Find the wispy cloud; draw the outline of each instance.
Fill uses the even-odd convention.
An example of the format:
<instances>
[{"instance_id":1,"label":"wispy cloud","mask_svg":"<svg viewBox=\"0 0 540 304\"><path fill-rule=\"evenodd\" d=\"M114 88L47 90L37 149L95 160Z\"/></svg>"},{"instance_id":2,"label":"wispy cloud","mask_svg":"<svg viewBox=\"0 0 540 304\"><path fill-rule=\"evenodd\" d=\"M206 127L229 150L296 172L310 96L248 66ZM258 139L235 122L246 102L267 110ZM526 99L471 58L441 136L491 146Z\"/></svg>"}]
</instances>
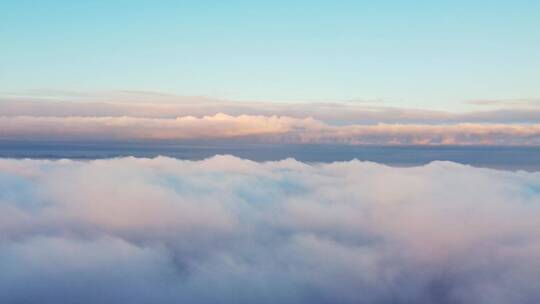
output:
<instances>
[{"instance_id":1,"label":"wispy cloud","mask_svg":"<svg viewBox=\"0 0 540 304\"><path fill-rule=\"evenodd\" d=\"M484 106L491 106L514 107L540 107L540 99L526 98L524 99L486 99L470 100L466 102L473 105Z\"/></svg>"}]
</instances>

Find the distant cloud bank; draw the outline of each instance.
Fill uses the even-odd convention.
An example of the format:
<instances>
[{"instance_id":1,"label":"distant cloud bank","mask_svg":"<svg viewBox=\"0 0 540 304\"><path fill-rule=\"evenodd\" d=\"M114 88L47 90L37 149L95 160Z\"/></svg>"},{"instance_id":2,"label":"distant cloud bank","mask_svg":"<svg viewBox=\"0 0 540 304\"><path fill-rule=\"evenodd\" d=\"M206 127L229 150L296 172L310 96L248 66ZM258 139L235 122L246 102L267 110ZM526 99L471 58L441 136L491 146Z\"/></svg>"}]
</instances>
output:
<instances>
[{"instance_id":1,"label":"distant cloud bank","mask_svg":"<svg viewBox=\"0 0 540 304\"><path fill-rule=\"evenodd\" d=\"M38 92L49 98L25 97L0 97L0 139L33 140L70 140L75 141L98 140L114 141L131 140L163 140L167 141L198 140L232 140L253 143L291 143L399 145L540 145L540 108L535 100L497 101L473 101L474 104L498 106L489 110L455 113L429 110L396 108L352 102L322 103L281 103L228 101L198 97L181 97L163 94L138 92L120 92L108 97L69 93L71 97L66 97L57 92ZM70 102L65 99L77 99Z\"/></svg>"},{"instance_id":2,"label":"distant cloud bank","mask_svg":"<svg viewBox=\"0 0 540 304\"><path fill-rule=\"evenodd\" d=\"M336 125L332 125L312 118L301 119L283 116L258 116L248 115L232 116L220 113L212 116L195 117L189 116L172 119L164 118L118 117L41 117L28 116L0 117L0 139L18 139L85 140L197 140L230 139L260 143L306 143L343 144L414 145L540 145L540 125L485 124L473 123L466 123L443 125L415 124Z\"/></svg>"},{"instance_id":3,"label":"distant cloud bank","mask_svg":"<svg viewBox=\"0 0 540 304\"><path fill-rule=\"evenodd\" d=\"M46 98L28 97L0 97L0 116L74 117L109 117L172 118L188 116L211 116L221 113L233 116L246 115L259 116L285 116L295 118L304 118L309 117L332 124L375 124L379 123L398 124L482 123L534 123L540 121L540 103L533 100L488 100L470 101L466 103L482 109L468 112L452 112L423 109L414 109L384 106L383 103L371 102L295 102L245 102L196 97L173 96L157 94L127 93L121 94L113 95L77 97L63 97L55 96Z\"/></svg>"},{"instance_id":4,"label":"distant cloud bank","mask_svg":"<svg viewBox=\"0 0 540 304\"><path fill-rule=\"evenodd\" d=\"M0 160L0 302L5 303L405 303L536 303L540 301L538 285L540 278L540 174L479 169L447 162L438 162L416 168L395 168L355 161L340 163L309 165L292 160L258 163L227 156L218 156L207 160L191 162L165 158L147 159L125 158L90 161Z\"/></svg>"}]
</instances>

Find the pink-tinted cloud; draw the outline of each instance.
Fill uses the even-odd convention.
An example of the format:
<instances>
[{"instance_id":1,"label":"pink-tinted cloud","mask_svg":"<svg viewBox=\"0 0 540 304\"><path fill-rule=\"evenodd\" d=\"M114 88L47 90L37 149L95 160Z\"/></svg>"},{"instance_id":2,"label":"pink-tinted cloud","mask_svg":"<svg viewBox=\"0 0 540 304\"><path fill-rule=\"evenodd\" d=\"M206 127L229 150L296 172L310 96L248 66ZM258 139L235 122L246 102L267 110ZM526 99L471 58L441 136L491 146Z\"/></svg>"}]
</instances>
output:
<instances>
[{"instance_id":1,"label":"pink-tinted cloud","mask_svg":"<svg viewBox=\"0 0 540 304\"><path fill-rule=\"evenodd\" d=\"M182 161L163 157L152 159L125 158L90 161L0 160L0 303L107 303L118 302L141 303L210 303L218 300L222 303L492 303L534 303L539 302L540 256L540 175L536 173L497 171L442 162L411 168L396 168L356 161L309 165L292 160L258 163L227 156L219 156L203 161Z\"/></svg>"},{"instance_id":2,"label":"pink-tinted cloud","mask_svg":"<svg viewBox=\"0 0 540 304\"><path fill-rule=\"evenodd\" d=\"M540 145L540 125L488 124L468 123L435 125L431 124L387 124L365 125L333 125L311 118L302 119L280 116L256 116L248 115L232 116L224 114L217 114L212 116L197 117L189 116L172 119L162 118L116 117L38 117L28 116L0 117L0 139L44 139L67 140L183 140L236 139L248 142L267 143L298 143L365 144L396 145L400 144L437 145Z\"/></svg>"},{"instance_id":3,"label":"pink-tinted cloud","mask_svg":"<svg viewBox=\"0 0 540 304\"><path fill-rule=\"evenodd\" d=\"M534 99L508 101L488 100L468 102L475 104L489 104L479 110L455 112L427 109L391 107L379 102L253 102L224 100L202 97L191 97L139 92L115 92L99 95L85 95L70 93L66 96L61 94L43 95L47 92L40 92L36 95L26 96L0 96L0 116L32 116L65 117L70 116L93 117L119 117L123 116L143 118L173 118L187 116L212 116L219 113L223 113L234 116L245 115L260 116L284 116L296 118L310 117L333 125L354 124L375 124L379 123L400 124L480 123L534 123L540 121L540 108Z\"/></svg>"}]
</instances>

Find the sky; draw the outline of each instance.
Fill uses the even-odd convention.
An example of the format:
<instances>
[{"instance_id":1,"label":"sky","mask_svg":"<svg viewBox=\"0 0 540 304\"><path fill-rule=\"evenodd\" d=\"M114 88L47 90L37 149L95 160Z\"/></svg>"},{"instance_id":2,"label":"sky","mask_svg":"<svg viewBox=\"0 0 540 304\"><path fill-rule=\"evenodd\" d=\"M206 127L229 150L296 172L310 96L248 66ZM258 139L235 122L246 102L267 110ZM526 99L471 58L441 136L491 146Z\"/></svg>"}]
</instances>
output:
<instances>
[{"instance_id":1,"label":"sky","mask_svg":"<svg viewBox=\"0 0 540 304\"><path fill-rule=\"evenodd\" d=\"M0 0L0 303L292 303L461 304L540 303L540 85L540 1L284 1Z\"/></svg>"},{"instance_id":2,"label":"sky","mask_svg":"<svg viewBox=\"0 0 540 304\"><path fill-rule=\"evenodd\" d=\"M3 95L48 90L63 90L80 92L135 90L238 100L277 102L303 102L366 101L407 108L423 108L450 111L468 110L472 108L468 101L489 100L527 100L540 98L540 17L540 1L285 1L143 1L139 0L91 1L48 0L39 1L0 1L0 91Z\"/></svg>"}]
</instances>

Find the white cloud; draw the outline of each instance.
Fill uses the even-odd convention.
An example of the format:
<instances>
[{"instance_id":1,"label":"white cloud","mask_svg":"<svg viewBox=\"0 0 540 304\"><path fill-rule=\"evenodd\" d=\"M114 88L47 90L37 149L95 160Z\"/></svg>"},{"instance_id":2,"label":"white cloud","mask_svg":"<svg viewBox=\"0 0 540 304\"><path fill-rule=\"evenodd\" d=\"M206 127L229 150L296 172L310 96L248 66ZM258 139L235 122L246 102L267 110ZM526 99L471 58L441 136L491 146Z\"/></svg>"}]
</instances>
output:
<instances>
[{"instance_id":1,"label":"white cloud","mask_svg":"<svg viewBox=\"0 0 540 304\"><path fill-rule=\"evenodd\" d=\"M123 91L119 92L89 93L54 91L36 91L23 95L0 95L0 139L35 140L107 140L111 141L134 140L227 140L233 138L252 143L327 143L388 145L392 144L523 145L540 145L540 110L531 99L508 101L482 100L471 103L495 105L479 111L450 112L424 109L414 109L390 107L380 103L332 102L304 103L299 102L273 103L224 100L193 96L180 96L148 92Z\"/></svg>"},{"instance_id":2,"label":"white cloud","mask_svg":"<svg viewBox=\"0 0 540 304\"><path fill-rule=\"evenodd\" d=\"M202 161L182 161L168 158L144 159L128 158L88 161L0 160L0 303L53 303L63 302L94 303L98 302L165 303L424 303L537 303L540 299L537 283L540 279L540 174L479 169L447 162L438 162L416 168L395 168L355 161L339 163L308 165L292 160L258 163L227 156L220 156Z\"/></svg>"},{"instance_id":3,"label":"white cloud","mask_svg":"<svg viewBox=\"0 0 540 304\"><path fill-rule=\"evenodd\" d=\"M455 112L429 109L396 107L380 102L360 102L356 101L342 102L337 101L317 102L256 102L225 100L213 98L192 96L181 96L143 92L112 92L97 94L70 92L55 92L39 91L29 95L0 95L0 115L8 116L66 117L70 116L93 117L120 117L125 116L143 118L173 118L187 116L212 116L219 113L223 113L233 116L245 115L258 116L284 116L296 118L310 117L333 125L356 124L429 124L452 123L530 123L540 121L540 104L533 99L499 101L495 100L479 100L462 103L470 110ZM483 105L480 109L477 105Z\"/></svg>"},{"instance_id":4,"label":"white cloud","mask_svg":"<svg viewBox=\"0 0 540 304\"><path fill-rule=\"evenodd\" d=\"M229 139L234 138L249 142L280 143L319 143L362 144L421 144L436 145L447 144L470 145L540 145L540 125L484 124L463 123L446 125L408 124L344 125L340 126L332 125L310 118L301 119L283 116L254 116L248 115L232 116L220 113L213 116L195 117L191 116L179 117L174 119L127 117L38 117L28 116L0 117L0 139L56 139L85 141L94 139L105 140L186 140Z\"/></svg>"}]
</instances>

